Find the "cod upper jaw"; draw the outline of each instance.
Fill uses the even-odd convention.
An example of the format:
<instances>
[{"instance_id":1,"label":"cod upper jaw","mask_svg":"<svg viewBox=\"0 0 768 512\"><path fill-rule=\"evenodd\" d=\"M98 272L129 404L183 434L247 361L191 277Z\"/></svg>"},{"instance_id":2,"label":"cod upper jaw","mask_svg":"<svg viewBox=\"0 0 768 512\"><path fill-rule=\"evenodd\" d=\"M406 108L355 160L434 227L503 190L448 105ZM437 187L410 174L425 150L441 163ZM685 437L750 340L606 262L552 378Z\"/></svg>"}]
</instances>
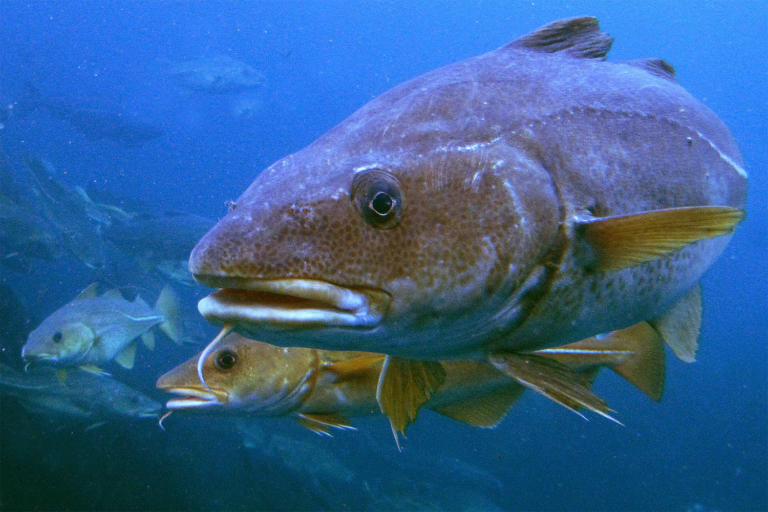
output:
<instances>
[{"instance_id":1,"label":"cod upper jaw","mask_svg":"<svg viewBox=\"0 0 768 512\"><path fill-rule=\"evenodd\" d=\"M268 325L274 329L294 329L306 327L315 328L319 326L373 328L380 324L386 314L393 297L381 289L359 287L354 289L315 279L287 279L267 280L225 276L195 275L195 279L202 284L221 289L198 302L198 309L205 318L223 323Z\"/></svg>"}]
</instances>

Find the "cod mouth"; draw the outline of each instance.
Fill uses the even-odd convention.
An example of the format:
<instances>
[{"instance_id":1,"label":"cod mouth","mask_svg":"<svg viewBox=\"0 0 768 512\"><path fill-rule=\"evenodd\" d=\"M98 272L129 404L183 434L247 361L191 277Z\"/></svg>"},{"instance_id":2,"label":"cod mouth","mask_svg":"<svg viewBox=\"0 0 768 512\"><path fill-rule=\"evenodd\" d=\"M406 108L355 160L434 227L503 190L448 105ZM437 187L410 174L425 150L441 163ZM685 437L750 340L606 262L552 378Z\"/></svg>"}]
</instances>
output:
<instances>
[{"instance_id":1,"label":"cod mouth","mask_svg":"<svg viewBox=\"0 0 768 512\"><path fill-rule=\"evenodd\" d=\"M166 404L166 409L173 410L195 408L200 408L219 405L226 405L228 402L228 394L223 391L215 390L207 391L199 388L181 387L170 387L166 388L160 387L164 391L173 394L179 395L182 397L169 400Z\"/></svg>"},{"instance_id":2,"label":"cod mouth","mask_svg":"<svg viewBox=\"0 0 768 512\"><path fill-rule=\"evenodd\" d=\"M361 287L351 288L340 286L322 280L300 279L261 280L240 278L196 275L195 279L202 284L221 289L198 302L198 309L202 316L215 323L238 325L250 325L278 330L308 329L322 327L342 327L373 328L381 322L389 307L392 297L380 289Z\"/></svg>"}]
</instances>

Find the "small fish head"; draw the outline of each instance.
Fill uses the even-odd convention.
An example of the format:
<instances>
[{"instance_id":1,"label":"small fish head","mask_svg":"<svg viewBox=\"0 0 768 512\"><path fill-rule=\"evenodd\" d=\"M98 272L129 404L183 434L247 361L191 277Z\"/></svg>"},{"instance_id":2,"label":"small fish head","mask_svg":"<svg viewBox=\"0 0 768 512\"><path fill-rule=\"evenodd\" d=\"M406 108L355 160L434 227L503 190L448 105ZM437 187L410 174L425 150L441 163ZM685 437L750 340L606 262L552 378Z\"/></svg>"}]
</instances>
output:
<instances>
[{"instance_id":1,"label":"small fish head","mask_svg":"<svg viewBox=\"0 0 768 512\"><path fill-rule=\"evenodd\" d=\"M399 158L378 153L335 161L331 149L327 152L320 142L264 171L237 202L237 206L200 241L190 257L190 269L197 281L222 290L200 302L200 312L214 322L235 324L237 331L268 342L337 350L357 350L437 358L450 354L467 353L464 345L503 304L503 300L522 284L550 247L558 227L556 200L548 177L508 147L490 142L461 150L446 148ZM434 339L441 339L445 344L435 347ZM290 329L290 337L279 333Z\"/></svg>"},{"instance_id":2,"label":"small fish head","mask_svg":"<svg viewBox=\"0 0 768 512\"><path fill-rule=\"evenodd\" d=\"M86 324L79 322L56 323L52 322L45 322L31 333L22 349L22 356L26 361L67 365L74 364L83 360L93 346L96 339L94 331Z\"/></svg>"},{"instance_id":3,"label":"small fish head","mask_svg":"<svg viewBox=\"0 0 768 512\"><path fill-rule=\"evenodd\" d=\"M246 411L250 413L273 416L294 408L305 389L301 389L312 369L313 351L309 349L277 347L232 333L221 340L208 355L203 364L204 387L200 381L197 372L198 355L159 378L157 388L185 397L167 402L168 409L195 408L217 405L222 406L229 412Z\"/></svg>"}]
</instances>

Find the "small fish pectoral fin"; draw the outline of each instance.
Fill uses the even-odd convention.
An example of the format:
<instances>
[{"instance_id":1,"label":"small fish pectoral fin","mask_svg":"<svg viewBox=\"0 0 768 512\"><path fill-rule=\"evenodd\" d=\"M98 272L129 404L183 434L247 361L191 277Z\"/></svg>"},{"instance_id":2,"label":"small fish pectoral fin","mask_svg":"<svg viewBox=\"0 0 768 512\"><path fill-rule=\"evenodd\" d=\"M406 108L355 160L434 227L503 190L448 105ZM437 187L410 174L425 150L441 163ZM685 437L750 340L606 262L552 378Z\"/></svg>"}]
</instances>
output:
<instances>
[{"instance_id":1,"label":"small fish pectoral fin","mask_svg":"<svg viewBox=\"0 0 768 512\"><path fill-rule=\"evenodd\" d=\"M602 218L581 223L576 226L576 234L579 242L575 249L579 258L587 268L603 272L620 270L665 257L697 241L729 234L744 217L743 209L724 206L702 206L663 209L631 215Z\"/></svg>"},{"instance_id":2,"label":"small fish pectoral fin","mask_svg":"<svg viewBox=\"0 0 768 512\"><path fill-rule=\"evenodd\" d=\"M152 351L155 347L155 339L154 332L150 330L144 332L141 336L142 342L148 350Z\"/></svg>"},{"instance_id":3,"label":"small fish pectoral fin","mask_svg":"<svg viewBox=\"0 0 768 512\"><path fill-rule=\"evenodd\" d=\"M577 373L566 366L552 359L540 355L511 353L507 352L489 355L489 362L501 371L512 377L524 386L537 392L582 416L578 409L584 408L594 412L614 421L620 423L608 413L612 411L604 401L591 391L585 379Z\"/></svg>"},{"instance_id":4,"label":"small fish pectoral fin","mask_svg":"<svg viewBox=\"0 0 768 512\"><path fill-rule=\"evenodd\" d=\"M136 350L137 348L137 341L133 340L119 353L115 356L114 361L118 364L124 368L129 370L134 367Z\"/></svg>"},{"instance_id":5,"label":"small fish pectoral fin","mask_svg":"<svg viewBox=\"0 0 768 512\"><path fill-rule=\"evenodd\" d=\"M431 397L445 381L446 372L441 363L437 361L413 360L389 356L386 356L377 387L377 401L382 411L389 419L396 442L399 434L404 434L405 428L415 421L419 410Z\"/></svg>"},{"instance_id":6,"label":"small fish pectoral fin","mask_svg":"<svg viewBox=\"0 0 768 512\"><path fill-rule=\"evenodd\" d=\"M433 411L457 421L481 428L492 428L498 425L525 390L524 386L515 382L510 385L492 393L484 394L454 403L450 403L436 407L428 407Z\"/></svg>"},{"instance_id":7,"label":"small fish pectoral fin","mask_svg":"<svg viewBox=\"0 0 768 512\"><path fill-rule=\"evenodd\" d=\"M79 366L80 369L98 376L107 377L112 376L110 374L99 367L95 365L89 365L83 365Z\"/></svg>"},{"instance_id":8,"label":"small fish pectoral fin","mask_svg":"<svg viewBox=\"0 0 768 512\"><path fill-rule=\"evenodd\" d=\"M350 423L348 419L342 415L333 413L325 414L315 414L303 413L298 416L298 420L301 425L310 430L321 435L331 436L330 432L330 428L346 429L351 430L357 430Z\"/></svg>"},{"instance_id":9,"label":"small fish pectoral fin","mask_svg":"<svg viewBox=\"0 0 768 512\"><path fill-rule=\"evenodd\" d=\"M698 282L690 291L662 316L653 320L649 321L650 324L678 357L685 362L694 362L698 344L699 331L701 326L702 310L701 288Z\"/></svg>"},{"instance_id":10,"label":"small fish pectoral fin","mask_svg":"<svg viewBox=\"0 0 768 512\"><path fill-rule=\"evenodd\" d=\"M323 365L323 369L335 376L335 382L338 383L369 376L371 372L375 372L377 378L380 373L383 362L386 356L382 354L370 354L330 363Z\"/></svg>"},{"instance_id":11,"label":"small fish pectoral fin","mask_svg":"<svg viewBox=\"0 0 768 512\"><path fill-rule=\"evenodd\" d=\"M633 326L559 347L537 351L535 353L555 360L576 371L584 377L590 377L586 372L591 369L595 370L592 380L601 366L608 367L655 401L660 401L663 392L665 376L665 360L663 342L660 336L647 322L641 322Z\"/></svg>"}]
</instances>

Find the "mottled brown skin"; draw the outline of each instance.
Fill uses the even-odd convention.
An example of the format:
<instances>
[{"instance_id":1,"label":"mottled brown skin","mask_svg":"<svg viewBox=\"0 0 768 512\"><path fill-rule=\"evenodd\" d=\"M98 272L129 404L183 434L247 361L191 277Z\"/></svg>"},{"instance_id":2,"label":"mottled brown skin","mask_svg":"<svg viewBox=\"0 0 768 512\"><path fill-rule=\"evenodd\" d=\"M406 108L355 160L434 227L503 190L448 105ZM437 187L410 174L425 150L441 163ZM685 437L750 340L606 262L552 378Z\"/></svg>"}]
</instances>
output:
<instances>
[{"instance_id":1,"label":"mottled brown skin","mask_svg":"<svg viewBox=\"0 0 768 512\"><path fill-rule=\"evenodd\" d=\"M494 350L529 350L567 343L657 317L687 292L721 253L730 236L698 242L666 258L621 271L598 273L585 264L576 230L580 221L682 206L726 205L742 209L746 195L746 180L737 146L721 120L687 93L664 68L652 63L613 63L548 46L536 47L529 36L495 51L427 73L381 95L306 148L279 161L261 173L237 202L237 206L201 240L191 255L190 268L198 281L213 287L240 287L240 282L292 278L319 280L350 288L364 287L384 290L393 297L386 316L377 327L365 330L331 327L284 333L249 323L236 328L271 343L372 351L414 358L480 357ZM383 169L401 182L404 203L402 222L392 229L379 230L366 223L351 198L353 177L368 168ZM610 39L599 31L593 56L600 57L610 45Z\"/></svg>"}]
</instances>

